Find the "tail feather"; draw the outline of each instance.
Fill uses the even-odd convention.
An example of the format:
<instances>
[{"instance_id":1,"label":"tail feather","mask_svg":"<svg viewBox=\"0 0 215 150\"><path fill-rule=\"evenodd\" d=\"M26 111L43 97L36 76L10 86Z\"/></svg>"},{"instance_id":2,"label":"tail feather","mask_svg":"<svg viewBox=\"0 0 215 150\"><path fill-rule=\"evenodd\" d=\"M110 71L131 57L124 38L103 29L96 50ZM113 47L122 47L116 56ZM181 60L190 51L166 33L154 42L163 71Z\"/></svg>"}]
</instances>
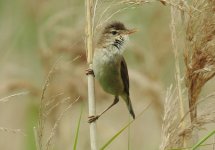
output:
<instances>
[{"instance_id":1,"label":"tail feather","mask_svg":"<svg viewBox=\"0 0 215 150\"><path fill-rule=\"evenodd\" d=\"M129 96L125 95L123 95L121 96L126 103L128 109L130 113L133 118L134 119L135 119L135 115L132 105L131 101Z\"/></svg>"}]
</instances>

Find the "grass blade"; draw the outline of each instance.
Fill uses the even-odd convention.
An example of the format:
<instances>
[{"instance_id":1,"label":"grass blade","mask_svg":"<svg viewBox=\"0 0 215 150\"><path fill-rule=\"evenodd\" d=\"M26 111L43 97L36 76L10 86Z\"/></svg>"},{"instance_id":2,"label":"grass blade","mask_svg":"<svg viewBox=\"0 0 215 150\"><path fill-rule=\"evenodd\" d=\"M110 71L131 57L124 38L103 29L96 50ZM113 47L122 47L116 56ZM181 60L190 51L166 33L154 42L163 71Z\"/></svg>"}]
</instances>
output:
<instances>
[{"instance_id":1,"label":"grass blade","mask_svg":"<svg viewBox=\"0 0 215 150\"><path fill-rule=\"evenodd\" d=\"M135 121L133 120L131 121L127 124L120 130L109 140L99 149L102 150L103 150L115 140L122 132L130 126L130 124L131 124ZM138 115L136 119L140 117L149 107L151 104L151 103L147 105L142 112Z\"/></svg>"},{"instance_id":2,"label":"grass blade","mask_svg":"<svg viewBox=\"0 0 215 150\"><path fill-rule=\"evenodd\" d=\"M134 120L131 121L119 131L109 140L108 141L108 142L103 145L101 149L100 147L100 150L103 150L115 140L113 139L116 139L126 128L127 130L127 126L128 128L130 124L133 123Z\"/></svg>"},{"instance_id":3,"label":"grass blade","mask_svg":"<svg viewBox=\"0 0 215 150\"><path fill-rule=\"evenodd\" d=\"M83 104L81 104L81 110L78 122L76 130L75 137L74 141L73 150L76 150L77 146L79 133L80 125L81 120L83 112Z\"/></svg>"},{"instance_id":4,"label":"grass blade","mask_svg":"<svg viewBox=\"0 0 215 150\"><path fill-rule=\"evenodd\" d=\"M196 150L197 148L201 146L202 142L203 143L209 138L213 135L215 134L215 130L214 130L211 132L201 140L195 145L192 147L192 150Z\"/></svg>"}]
</instances>

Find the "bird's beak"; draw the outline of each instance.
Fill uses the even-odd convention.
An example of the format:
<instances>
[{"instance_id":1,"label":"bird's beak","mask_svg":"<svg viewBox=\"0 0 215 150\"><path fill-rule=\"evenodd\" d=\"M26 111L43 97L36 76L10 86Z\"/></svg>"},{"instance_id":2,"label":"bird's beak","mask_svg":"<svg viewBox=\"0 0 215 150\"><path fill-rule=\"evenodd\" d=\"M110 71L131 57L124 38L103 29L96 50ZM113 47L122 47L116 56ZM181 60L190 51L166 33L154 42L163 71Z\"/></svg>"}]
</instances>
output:
<instances>
[{"instance_id":1,"label":"bird's beak","mask_svg":"<svg viewBox=\"0 0 215 150\"><path fill-rule=\"evenodd\" d=\"M135 29L127 29L125 32L126 35L129 35L134 33L138 31Z\"/></svg>"}]
</instances>

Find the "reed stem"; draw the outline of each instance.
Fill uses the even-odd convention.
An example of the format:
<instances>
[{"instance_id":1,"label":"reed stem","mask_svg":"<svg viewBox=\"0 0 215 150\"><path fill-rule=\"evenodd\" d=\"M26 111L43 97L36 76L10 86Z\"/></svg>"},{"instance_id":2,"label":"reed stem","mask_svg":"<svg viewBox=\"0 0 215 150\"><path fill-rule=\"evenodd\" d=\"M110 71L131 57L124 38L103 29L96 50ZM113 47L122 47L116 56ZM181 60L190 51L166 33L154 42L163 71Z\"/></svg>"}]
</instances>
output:
<instances>
[{"instance_id":1,"label":"reed stem","mask_svg":"<svg viewBox=\"0 0 215 150\"><path fill-rule=\"evenodd\" d=\"M93 0L86 0L86 38L87 60L88 66L89 64L89 69L92 69L93 48L93 28L92 24L94 8L93 4ZM96 115L96 111L95 94L94 77L91 73L87 76L88 82L88 102L89 112L89 116L94 116ZM97 150L97 141L96 126L96 122L93 122L89 124L90 128L90 138L91 150Z\"/></svg>"}]
</instances>

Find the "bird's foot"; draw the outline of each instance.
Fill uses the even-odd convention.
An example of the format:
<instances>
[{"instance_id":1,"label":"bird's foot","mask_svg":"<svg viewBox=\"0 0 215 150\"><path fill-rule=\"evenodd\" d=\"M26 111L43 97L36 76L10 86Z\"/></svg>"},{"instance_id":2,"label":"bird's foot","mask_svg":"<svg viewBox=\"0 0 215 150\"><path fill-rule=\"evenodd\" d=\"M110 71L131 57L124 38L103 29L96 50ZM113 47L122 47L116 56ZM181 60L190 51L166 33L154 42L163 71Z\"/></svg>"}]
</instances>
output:
<instances>
[{"instance_id":1,"label":"bird's foot","mask_svg":"<svg viewBox=\"0 0 215 150\"><path fill-rule=\"evenodd\" d=\"M84 71L86 71L86 75L92 74L95 78L94 71L91 69L89 68Z\"/></svg>"},{"instance_id":2,"label":"bird's foot","mask_svg":"<svg viewBox=\"0 0 215 150\"><path fill-rule=\"evenodd\" d=\"M98 115L96 116L89 116L88 119L89 117L88 123L91 123L97 120L100 116Z\"/></svg>"}]
</instances>

